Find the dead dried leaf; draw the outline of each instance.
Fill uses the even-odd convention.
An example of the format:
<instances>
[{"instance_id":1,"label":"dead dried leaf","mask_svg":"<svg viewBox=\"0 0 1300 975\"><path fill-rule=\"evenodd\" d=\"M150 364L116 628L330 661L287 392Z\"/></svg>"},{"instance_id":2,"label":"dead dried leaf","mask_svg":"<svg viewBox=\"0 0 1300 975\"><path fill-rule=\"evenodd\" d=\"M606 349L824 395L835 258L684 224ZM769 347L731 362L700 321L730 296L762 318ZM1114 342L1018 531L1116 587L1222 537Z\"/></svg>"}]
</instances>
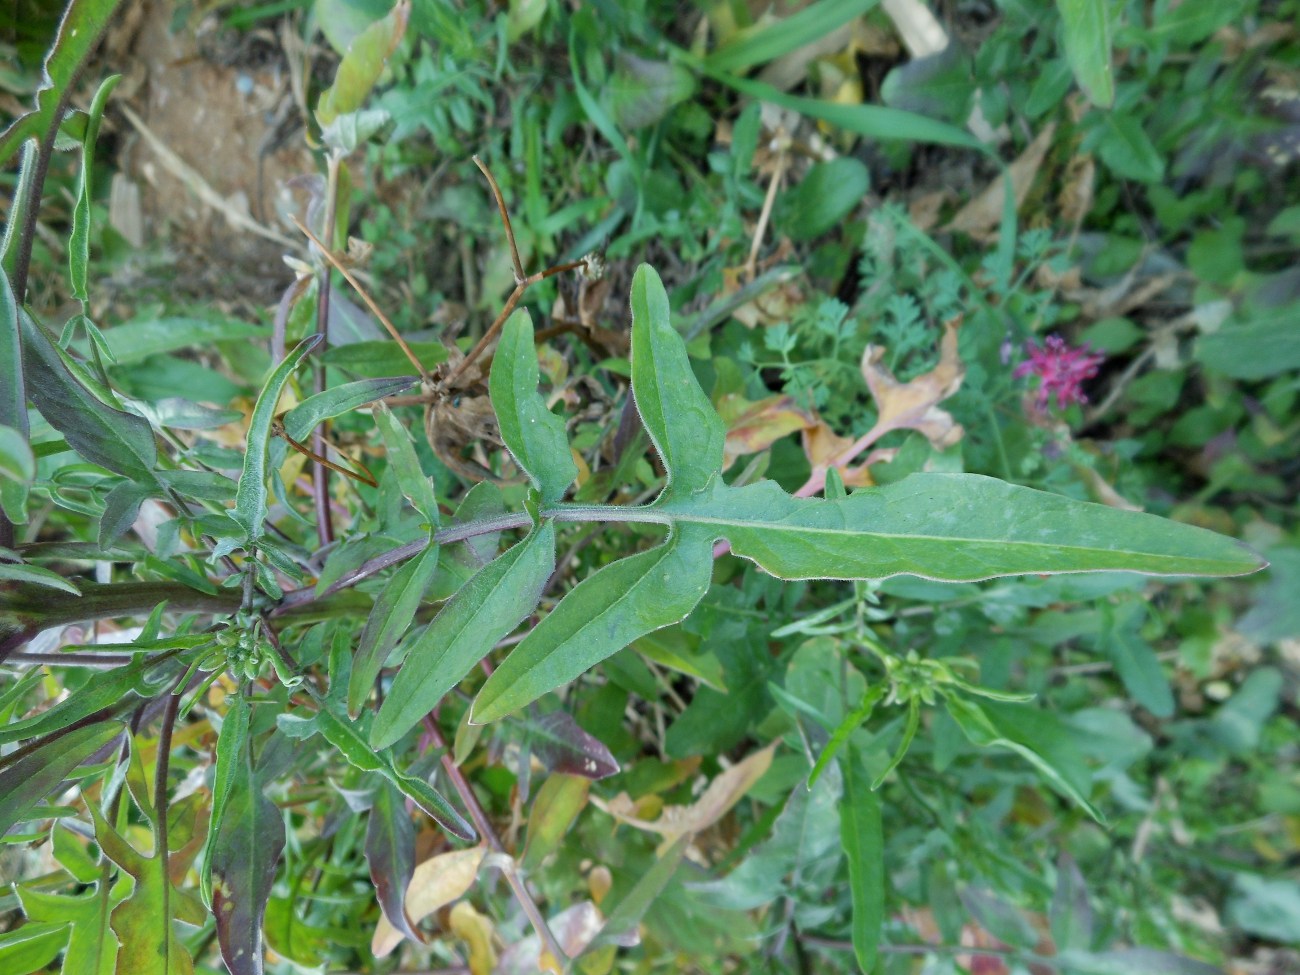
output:
<instances>
[{"instance_id":1,"label":"dead dried leaf","mask_svg":"<svg viewBox=\"0 0 1300 975\"><path fill-rule=\"evenodd\" d=\"M723 469L727 469L738 457L759 452L791 433L806 429L817 422L810 412L798 404L790 395L779 395L752 402L739 394L727 394L715 405L727 428L724 450Z\"/></svg>"},{"instance_id":2,"label":"dead dried leaf","mask_svg":"<svg viewBox=\"0 0 1300 975\"><path fill-rule=\"evenodd\" d=\"M1000 175L993 179L984 192L963 207L946 226L944 230L964 232L977 239L995 239L1001 222L1005 196L1005 179ZM1008 168L1013 189L1017 211L1022 206L1049 149L1055 132L1055 122L1046 126L1043 130Z\"/></svg>"},{"instance_id":3,"label":"dead dried leaf","mask_svg":"<svg viewBox=\"0 0 1300 975\"><path fill-rule=\"evenodd\" d=\"M906 383L899 382L881 362L886 351L880 346L868 345L864 352L861 366L864 377L878 409L875 439L891 430L914 429L924 434L936 449L944 449L958 443L964 431L946 411L936 405L951 396L959 389L964 378L965 368L958 355L958 330L961 320L959 316L944 323L944 333L940 343L940 361L933 369Z\"/></svg>"},{"instance_id":4,"label":"dead dried leaf","mask_svg":"<svg viewBox=\"0 0 1300 975\"><path fill-rule=\"evenodd\" d=\"M777 742L773 743L766 748L754 753L717 776L697 801L688 806L666 805L657 819L650 821L637 816L633 800L624 792L607 802L593 796L591 802L619 821L638 829L658 833L664 837L662 848L670 845L683 835L697 833L715 823L731 809L770 767Z\"/></svg>"},{"instance_id":5,"label":"dead dried leaf","mask_svg":"<svg viewBox=\"0 0 1300 975\"><path fill-rule=\"evenodd\" d=\"M852 447L853 441L836 434L824 420L818 419L815 425L804 430L802 436L803 450L814 470L825 470L835 465L836 459L846 453ZM869 461L859 467L840 471L846 487L861 487L870 486L874 483L868 471Z\"/></svg>"},{"instance_id":6,"label":"dead dried leaf","mask_svg":"<svg viewBox=\"0 0 1300 975\"><path fill-rule=\"evenodd\" d=\"M414 924L464 895L473 884L486 851L485 846L439 854L419 864L414 871L406 893L407 913ZM403 935L381 916L372 939L372 952L377 958L389 955L403 939Z\"/></svg>"},{"instance_id":7,"label":"dead dried leaf","mask_svg":"<svg viewBox=\"0 0 1300 975\"><path fill-rule=\"evenodd\" d=\"M1072 157L1067 164L1057 199L1058 207L1062 218L1073 226L1080 225L1092 207L1096 170L1095 163L1091 155L1081 153Z\"/></svg>"}]
</instances>

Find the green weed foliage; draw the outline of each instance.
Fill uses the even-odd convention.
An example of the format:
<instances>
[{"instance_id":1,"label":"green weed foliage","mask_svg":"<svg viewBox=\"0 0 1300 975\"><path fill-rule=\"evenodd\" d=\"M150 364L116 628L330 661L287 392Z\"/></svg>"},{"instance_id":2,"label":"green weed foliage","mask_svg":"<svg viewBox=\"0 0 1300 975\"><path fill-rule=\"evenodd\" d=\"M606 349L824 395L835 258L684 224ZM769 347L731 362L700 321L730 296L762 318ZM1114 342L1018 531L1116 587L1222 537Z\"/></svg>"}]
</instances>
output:
<instances>
[{"instance_id":1,"label":"green weed foliage","mask_svg":"<svg viewBox=\"0 0 1300 975\"><path fill-rule=\"evenodd\" d=\"M177 258L124 243L107 210L104 144L126 87L98 43L131 3L70 0L61 20L6 25L16 67L0 83L26 104L0 137L10 193L0 260L0 877L0 972L147 975L205 972L915 972L1210 973L1259 953L1298 964L1300 819L1296 683L1298 278L1297 148L1295 3L1140 4L1074 0L935 6L927 35L924 3L818 0L780 5L316 0L218 5L204 15L229 35L292 37L275 56L329 65L306 76L299 132L319 169L278 308L103 283ZM197 5L177 4L171 29L194 31Z\"/></svg>"}]
</instances>

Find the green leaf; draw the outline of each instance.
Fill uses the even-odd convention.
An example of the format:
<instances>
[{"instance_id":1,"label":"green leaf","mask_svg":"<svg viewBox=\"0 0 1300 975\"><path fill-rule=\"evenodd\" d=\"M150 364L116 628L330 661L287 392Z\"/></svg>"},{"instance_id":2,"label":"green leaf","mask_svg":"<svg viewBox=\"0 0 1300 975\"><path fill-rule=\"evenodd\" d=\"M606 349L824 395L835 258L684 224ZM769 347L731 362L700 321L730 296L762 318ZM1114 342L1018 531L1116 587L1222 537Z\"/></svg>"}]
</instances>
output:
<instances>
[{"instance_id":1,"label":"green leaf","mask_svg":"<svg viewBox=\"0 0 1300 975\"><path fill-rule=\"evenodd\" d=\"M271 427L280 396L292 373L307 354L319 343L321 336L313 335L306 338L295 347L276 368L258 397L250 421L242 470L238 485L235 508L230 514L234 521L242 527L250 544L255 543L263 534L267 511L266 462Z\"/></svg>"},{"instance_id":2,"label":"green leaf","mask_svg":"<svg viewBox=\"0 0 1300 975\"><path fill-rule=\"evenodd\" d=\"M244 340L265 340L269 335L267 328L234 319L222 318L207 319L178 316L168 316L124 323L108 329L103 333L109 352L119 366L137 364L158 355L190 348L211 351L213 344L219 341Z\"/></svg>"},{"instance_id":3,"label":"green leaf","mask_svg":"<svg viewBox=\"0 0 1300 975\"><path fill-rule=\"evenodd\" d=\"M424 941L415 930L405 908L405 895L415 869L415 830L401 794L391 783L383 781L375 791L373 804L369 812L365 851L371 879L383 914L393 926L406 937L417 943Z\"/></svg>"},{"instance_id":4,"label":"green leaf","mask_svg":"<svg viewBox=\"0 0 1300 975\"><path fill-rule=\"evenodd\" d=\"M96 92L87 115L86 129L82 142L82 162L78 188L78 194L73 213L73 226L68 245L72 296L83 302L87 300L87 269L89 261L89 241L93 184L94 155L98 132L108 98L121 79L121 75L112 75L103 81Z\"/></svg>"},{"instance_id":5,"label":"green leaf","mask_svg":"<svg viewBox=\"0 0 1300 975\"><path fill-rule=\"evenodd\" d=\"M665 544L607 565L578 584L523 640L489 678L473 704L471 721L483 725L505 716L570 681L641 636L684 619L707 591L712 573L712 535L688 527L673 534Z\"/></svg>"},{"instance_id":6,"label":"green leaf","mask_svg":"<svg viewBox=\"0 0 1300 975\"><path fill-rule=\"evenodd\" d=\"M389 469L396 477L400 491L424 517L432 527L438 524L438 509L435 492L429 478L425 476L421 468L408 432L385 405L381 403L375 409L373 414L384 441Z\"/></svg>"},{"instance_id":7,"label":"green leaf","mask_svg":"<svg viewBox=\"0 0 1300 975\"><path fill-rule=\"evenodd\" d=\"M693 834L688 833L676 839L638 879L634 886L610 909L604 926L584 951L584 955L604 946L617 944L627 935L636 931L641 920L659 895L670 882L693 839Z\"/></svg>"},{"instance_id":8,"label":"green leaf","mask_svg":"<svg viewBox=\"0 0 1300 975\"><path fill-rule=\"evenodd\" d=\"M378 378L400 375L411 368L411 363L399 346L390 339L364 341L333 346L321 356L325 364L362 376ZM447 348L439 341L407 343L418 358L428 369L447 360Z\"/></svg>"},{"instance_id":9,"label":"green leaf","mask_svg":"<svg viewBox=\"0 0 1300 975\"><path fill-rule=\"evenodd\" d=\"M1027 745L1010 739L994 726L983 709L977 704L962 698L949 696L945 701L947 710L970 741L980 748L1001 747L1013 751L1032 765L1045 781L1062 794L1076 802L1098 822L1104 824L1106 820L1103 814L1090 802L1085 793L1034 749Z\"/></svg>"},{"instance_id":10,"label":"green leaf","mask_svg":"<svg viewBox=\"0 0 1300 975\"><path fill-rule=\"evenodd\" d=\"M323 421L352 411L372 402L402 392L418 382L418 377L410 376L361 380L336 386L308 397L284 416L284 427L289 436L298 441L304 441L314 428Z\"/></svg>"},{"instance_id":11,"label":"green leaf","mask_svg":"<svg viewBox=\"0 0 1300 975\"><path fill-rule=\"evenodd\" d=\"M136 664L116 668L100 675L51 707L29 718L0 726L0 744L22 741L61 731L104 709L120 710L133 706L139 699L137 691L142 685L143 668ZM169 671L159 667L162 682L167 681ZM159 693L165 687L165 683L158 683Z\"/></svg>"},{"instance_id":12,"label":"green leaf","mask_svg":"<svg viewBox=\"0 0 1300 975\"><path fill-rule=\"evenodd\" d=\"M16 563L0 562L0 581L23 582L64 591L76 596L81 594L79 589L69 581L51 570L24 563Z\"/></svg>"},{"instance_id":13,"label":"green leaf","mask_svg":"<svg viewBox=\"0 0 1300 975\"><path fill-rule=\"evenodd\" d=\"M212 803L199 878L200 893L205 906L212 907L212 855L225 814L225 808L247 753L250 719L250 707L242 691L228 697L231 703L222 722L216 747L214 777L212 791Z\"/></svg>"},{"instance_id":14,"label":"green leaf","mask_svg":"<svg viewBox=\"0 0 1300 975\"><path fill-rule=\"evenodd\" d=\"M0 269L0 425L15 430L26 446L28 431L28 418L23 368L22 346L19 317L20 313L7 273ZM11 212L10 221L15 216Z\"/></svg>"},{"instance_id":15,"label":"green leaf","mask_svg":"<svg viewBox=\"0 0 1300 975\"><path fill-rule=\"evenodd\" d=\"M1057 948L1062 951L1072 949L1087 950L1092 941L1093 929L1093 917L1085 880L1075 860L1067 853L1062 853L1058 861L1056 885L1051 904L1050 917L1050 929Z\"/></svg>"},{"instance_id":16,"label":"green leaf","mask_svg":"<svg viewBox=\"0 0 1300 975\"><path fill-rule=\"evenodd\" d=\"M884 920L885 895L884 846L880 798L870 787L870 779L855 748L850 743L843 765L844 792L840 802L840 838L847 858L852 908L852 944L861 972L870 972L875 968Z\"/></svg>"},{"instance_id":17,"label":"green leaf","mask_svg":"<svg viewBox=\"0 0 1300 975\"><path fill-rule=\"evenodd\" d=\"M1106 649L1126 690L1135 701L1158 718L1170 718L1174 714L1175 702L1170 682L1152 647L1131 627L1117 627L1109 636Z\"/></svg>"},{"instance_id":18,"label":"green leaf","mask_svg":"<svg viewBox=\"0 0 1300 975\"><path fill-rule=\"evenodd\" d=\"M525 472L541 494L544 503L558 501L578 474L570 450L564 420L550 411L538 391L539 371L531 318L526 310L520 309L510 316L503 327L492 364L490 380L490 395L503 441L521 470Z\"/></svg>"},{"instance_id":19,"label":"green leaf","mask_svg":"<svg viewBox=\"0 0 1300 975\"><path fill-rule=\"evenodd\" d=\"M965 887L959 893L960 899L979 924L989 933L1003 943L1025 949L1032 948L1038 941L1040 936L1033 925L1020 910L988 890L977 887Z\"/></svg>"},{"instance_id":20,"label":"green leaf","mask_svg":"<svg viewBox=\"0 0 1300 975\"><path fill-rule=\"evenodd\" d=\"M68 923L27 923L17 929L0 936L0 968L8 975L30 975L42 969L54 959L67 943L70 930Z\"/></svg>"},{"instance_id":21,"label":"green leaf","mask_svg":"<svg viewBox=\"0 0 1300 975\"><path fill-rule=\"evenodd\" d=\"M1109 0L1056 0L1062 19L1062 33L1066 55L1077 82L1091 103L1101 108L1109 108L1114 100L1114 84L1112 64L1112 46L1109 16Z\"/></svg>"},{"instance_id":22,"label":"green leaf","mask_svg":"<svg viewBox=\"0 0 1300 975\"><path fill-rule=\"evenodd\" d=\"M702 491L721 471L725 427L696 379L690 365L684 342L672 326L667 293L656 270L643 263L634 275L631 293L632 320L632 382L636 407L669 475L662 499Z\"/></svg>"},{"instance_id":23,"label":"green leaf","mask_svg":"<svg viewBox=\"0 0 1300 975\"><path fill-rule=\"evenodd\" d=\"M1223 975L1223 969L1208 963L1172 953L1151 948L1137 947L1096 952L1064 951L1055 956L1054 961L1061 971L1073 975Z\"/></svg>"},{"instance_id":24,"label":"green leaf","mask_svg":"<svg viewBox=\"0 0 1300 975\"><path fill-rule=\"evenodd\" d=\"M869 174L864 164L852 157L839 157L833 160L814 165L800 183L787 193L783 199L781 227L794 241L811 240L828 231L861 204L869 188Z\"/></svg>"},{"instance_id":25,"label":"green leaf","mask_svg":"<svg viewBox=\"0 0 1300 975\"><path fill-rule=\"evenodd\" d=\"M690 71L681 65L672 62L651 60L625 52L618 52L616 70L606 85L603 93L611 114L620 128L627 130L642 128L659 122L677 105L691 97L695 90L696 82Z\"/></svg>"},{"instance_id":26,"label":"green leaf","mask_svg":"<svg viewBox=\"0 0 1300 975\"><path fill-rule=\"evenodd\" d=\"M527 823L526 842L520 865L527 874L538 868L546 857L558 849L563 838L587 804L590 787L590 778L557 772L548 776L531 800Z\"/></svg>"},{"instance_id":27,"label":"green leaf","mask_svg":"<svg viewBox=\"0 0 1300 975\"><path fill-rule=\"evenodd\" d=\"M120 944L116 971L133 975L194 975L192 958L176 934L173 918L181 903L168 875L168 851L158 850L146 858L131 846L104 820L95 803L90 802L89 807L95 826L95 837L105 855L136 881L130 894L113 909L109 924Z\"/></svg>"},{"instance_id":28,"label":"green leaf","mask_svg":"<svg viewBox=\"0 0 1300 975\"><path fill-rule=\"evenodd\" d=\"M400 0L388 14L368 27L353 39L339 64L333 84L321 95L316 111L317 122L324 128L341 115L356 111L361 106L382 73L388 58L396 48L405 32L410 12L410 0Z\"/></svg>"},{"instance_id":29,"label":"green leaf","mask_svg":"<svg viewBox=\"0 0 1300 975\"><path fill-rule=\"evenodd\" d=\"M263 971L263 919L275 877L278 860L285 845L285 830L282 812L263 793L262 778L252 759L250 738L244 735L234 759L234 774L230 777L226 799L211 851L212 894L211 905L223 959L231 975L260 975Z\"/></svg>"},{"instance_id":30,"label":"green leaf","mask_svg":"<svg viewBox=\"0 0 1300 975\"><path fill-rule=\"evenodd\" d=\"M158 492L149 485L139 485L130 481L125 481L114 486L105 497L104 510L100 518L97 542L102 550L108 550L136 522L143 500Z\"/></svg>"},{"instance_id":31,"label":"green leaf","mask_svg":"<svg viewBox=\"0 0 1300 975\"><path fill-rule=\"evenodd\" d=\"M404 662L374 722L370 742L376 747L385 747L396 741L420 720L501 639L512 631L535 607L555 565L555 536L553 523L545 520L522 541L478 571L446 604L424 631L411 643Z\"/></svg>"},{"instance_id":32,"label":"green leaf","mask_svg":"<svg viewBox=\"0 0 1300 975\"><path fill-rule=\"evenodd\" d=\"M28 394L39 411L83 458L137 482L153 483L157 452L152 427L143 417L109 407L93 395L69 370L43 329L37 327L25 313L19 312L24 365Z\"/></svg>"},{"instance_id":33,"label":"green leaf","mask_svg":"<svg viewBox=\"0 0 1300 975\"><path fill-rule=\"evenodd\" d=\"M439 545L431 542L420 554L403 565L381 591L366 621L358 642L348 686L348 712L355 716L373 689L375 680L417 612L438 565Z\"/></svg>"},{"instance_id":34,"label":"green leaf","mask_svg":"<svg viewBox=\"0 0 1300 975\"><path fill-rule=\"evenodd\" d=\"M1138 120L1131 115L1114 112L1106 112L1102 120L1096 145L1097 153L1110 169L1120 177L1148 183L1160 182L1164 177L1165 165L1158 151Z\"/></svg>"},{"instance_id":35,"label":"green leaf","mask_svg":"<svg viewBox=\"0 0 1300 975\"><path fill-rule=\"evenodd\" d=\"M316 716L317 729L343 756L349 763L364 771L378 772L418 805L443 828L456 837L467 840L476 838L473 829L444 797L423 780L409 775L395 767L391 754L370 745L356 723L333 711L334 702L318 699L319 709Z\"/></svg>"},{"instance_id":36,"label":"green leaf","mask_svg":"<svg viewBox=\"0 0 1300 975\"><path fill-rule=\"evenodd\" d=\"M831 767L810 791L798 784L789 796L773 826L771 836L755 847L737 867L722 880L701 884L696 888L713 904L725 910L749 910L768 904L787 893L797 898L801 888L823 887L834 877L844 852L839 802L842 792L842 776L836 767Z\"/></svg>"},{"instance_id":37,"label":"green leaf","mask_svg":"<svg viewBox=\"0 0 1300 975\"><path fill-rule=\"evenodd\" d=\"M717 80L750 97L773 104L828 123L845 131L871 139L912 141L971 148L988 154L989 148L972 135L959 127L912 112L883 106L866 104L845 104L787 94L769 84L706 68Z\"/></svg>"},{"instance_id":38,"label":"green leaf","mask_svg":"<svg viewBox=\"0 0 1300 975\"><path fill-rule=\"evenodd\" d=\"M742 32L734 39L707 56L705 62L711 70L742 72L747 68L773 60L826 36L837 28L874 8L880 0L818 0L790 16L781 18L770 24Z\"/></svg>"},{"instance_id":39,"label":"green leaf","mask_svg":"<svg viewBox=\"0 0 1300 975\"><path fill-rule=\"evenodd\" d=\"M6 163L21 143L30 138L38 138L61 121L61 108L83 65L109 23L121 0L71 0L65 11L53 44L45 60L42 84L36 95L36 107L34 111L18 117L0 137L0 164Z\"/></svg>"},{"instance_id":40,"label":"green leaf","mask_svg":"<svg viewBox=\"0 0 1300 975\"><path fill-rule=\"evenodd\" d=\"M31 810L57 788L78 766L101 747L113 740L122 730L119 724L108 720L76 728L51 739L28 746L5 757L6 765L0 773L0 836L25 818Z\"/></svg>"},{"instance_id":41,"label":"green leaf","mask_svg":"<svg viewBox=\"0 0 1300 975\"><path fill-rule=\"evenodd\" d=\"M1195 358L1208 370L1234 379L1259 380L1300 369L1300 342L1296 341L1297 307L1293 304L1286 307L1258 313L1244 321L1227 323L1213 333L1200 335L1195 344Z\"/></svg>"},{"instance_id":42,"label":"green leaf","mask_svg":"<svg viewBox=\"0 0 1300 975\"><path fill-rule=\"evenodd\" d=\"M110 885L107 879L112 868L106 863L94 868L94 889L78 895L55 894L22 887L18 891L24 912L32 921L70 923L71 929L61 969L62 975L115 975L118 946L109 926L109 917L113 908L126 896L128 882L123 878Z\"/></svg>"},{"instance_id":43,"label":"green leaf","mask_svg":"<svg viewBox=\"0 0 1300 975\"><path fill-rule=\"evenodd\" d=\"M881 579L903 574L944 581L972 581L1017 574L1120 570L1155 575L1217 576L1246 574L1260 569L1264 562L1240 542L1205 530L1140 513L1068 499L974 474L915 474L887 486L860 490L842 500L795 499L767 480L737 489L718 484L709 493L657 504L654 510L677 524L696 524L729 541L733 551L781 578Z\"/></svg>"}]
</instances>

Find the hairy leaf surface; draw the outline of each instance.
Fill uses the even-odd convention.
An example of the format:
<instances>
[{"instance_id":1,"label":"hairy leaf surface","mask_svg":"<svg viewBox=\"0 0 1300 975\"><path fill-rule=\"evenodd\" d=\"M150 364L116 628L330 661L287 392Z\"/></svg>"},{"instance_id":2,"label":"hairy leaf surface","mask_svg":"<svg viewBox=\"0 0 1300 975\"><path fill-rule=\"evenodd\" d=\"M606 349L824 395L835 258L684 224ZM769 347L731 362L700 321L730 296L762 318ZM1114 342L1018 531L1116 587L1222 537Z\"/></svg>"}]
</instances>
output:
<instances>
[{"instance_id":1,"label":"hairy leaf surface","mask_svg":"<svg viewBox=\"0 0 1300 975\"><path fill-rule=\"evenodd\" d=\"M545 502L558 501L576 477L577 470L572 458L563 419L550 411L538 391L539 371L532 321L527 311L522 309L513 313L504 325L493 360L490 379L490 396L497 418L502 439L519 466L527 474Z\"/></svg>"}]
</instances>

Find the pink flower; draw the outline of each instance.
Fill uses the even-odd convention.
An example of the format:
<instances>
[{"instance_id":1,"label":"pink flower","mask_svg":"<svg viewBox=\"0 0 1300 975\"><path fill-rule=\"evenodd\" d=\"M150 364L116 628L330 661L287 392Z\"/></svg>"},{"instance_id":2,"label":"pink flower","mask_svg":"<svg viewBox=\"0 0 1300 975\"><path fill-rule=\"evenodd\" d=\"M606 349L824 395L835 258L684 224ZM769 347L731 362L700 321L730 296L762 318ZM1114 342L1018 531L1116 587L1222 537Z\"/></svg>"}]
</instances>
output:
<instances>
[{"instance_id":1,"label":"pink flower","mask_svg":"<svg viewBox=\"0 0 1300 975\"><path fill-rule=\"evenodd\" d=\"M1072 349L1059 336L1048 336L1041 348L1032 342L1026 343L1025 350L1029 358L1017 367L1013 375L1017 378L1033 375L1039 377L1040 383L1035 404L1039 410L1047 410L1051 396L1055 394L1057 407L1063 409L1071 403L1083 403L1088 400L1082 389L1083 382L1096 376L1104 357L1101 353L1090 353L1087 345Z\"/></svg>"}]
</instances>

